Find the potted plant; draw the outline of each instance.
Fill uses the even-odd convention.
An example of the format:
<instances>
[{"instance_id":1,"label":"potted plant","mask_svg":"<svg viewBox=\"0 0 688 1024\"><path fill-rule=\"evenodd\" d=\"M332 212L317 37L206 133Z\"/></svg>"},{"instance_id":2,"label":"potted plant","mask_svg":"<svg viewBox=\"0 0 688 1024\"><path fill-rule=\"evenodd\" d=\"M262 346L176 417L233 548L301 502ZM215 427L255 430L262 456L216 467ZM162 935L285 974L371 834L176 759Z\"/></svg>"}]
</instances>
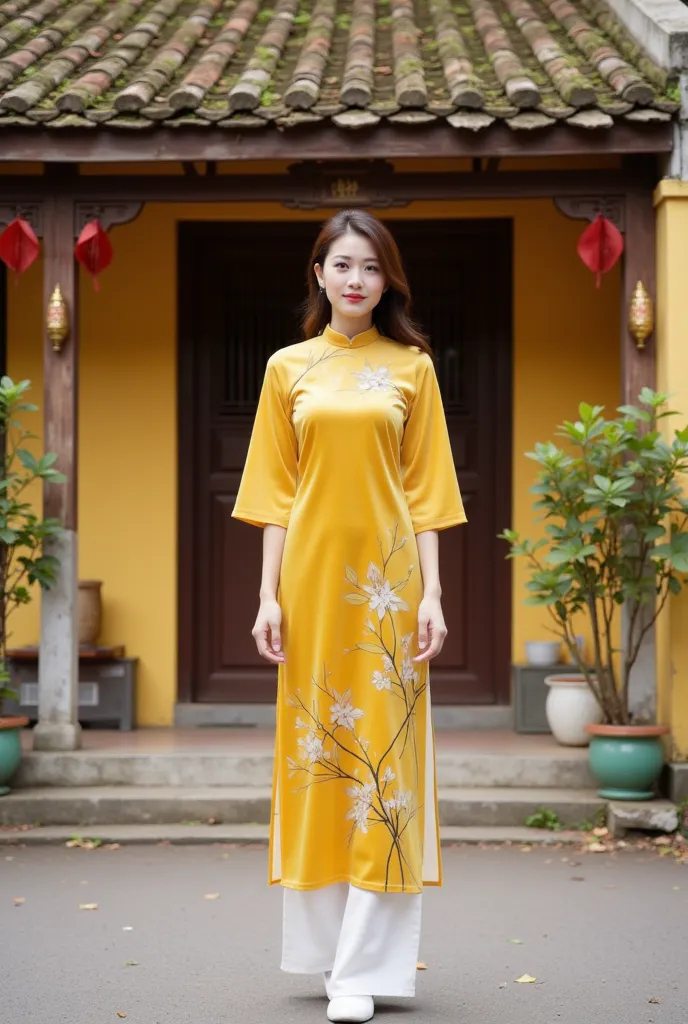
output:
<instances>
[{"instance_id":1,"label":"potted plant","mask_svg":"<svg viewBox=\"0 0 688 1024\"><path fill-rule=\"evenodd\" d=\"M27 487L39 479L57 483L65 482L65 477L53 468L57 456L49 452L38 458L24 446L34 436L22 426L17 417L20 413L37 411L37 407L26 402L25 396L30 387L30 381L13 382L8 376L0 378L0 796L8 792L7 783L17 769L21 754L20 729L29 723L26 717L3 713L4 702L17 696L9 686L10 676L7 660L8 620L17 607L28 604L32 597L30 588L34 583L47 590L54 584L59 566L56 558L42 552L44 539L60 532L60 523L54 519L41 519L34 511L26 496Z\"/></svg>"},{"instance_id":2,"label":"potted plant","mask_svg":"<svg viewBox=\"0 0 688 1024\"><path fill-rule=\"evenodd\" d=\"M556 432L568 443L562 448L551 442L537 444L529 456L541 466L533 492L544 515L546 536L534 543L509 529L499 535L510 543L509 557L526 557L530 570L527 603L544 607L599 708L601 722L585 726L591 737L589 761L604 798L648 799L655 795L655 785L664 761L661 737L670 730L661 725L634 719L629 702L630 679L644 639L672 594L680 594L688 568L688 501L679 481L688 468L688 426L674 432L672 441L665 440L659 429L659 420L674 413L665 409L667 397L644 387L636 405L620 406L614 419L606 419L603 407L580 404L578 422L564 422ZM587 616L592 644L591 658L583 660L575 640L575 626L580 616ZM621 610L625 610L623 651L619 647Z\"/></svg>"}]
</instances>

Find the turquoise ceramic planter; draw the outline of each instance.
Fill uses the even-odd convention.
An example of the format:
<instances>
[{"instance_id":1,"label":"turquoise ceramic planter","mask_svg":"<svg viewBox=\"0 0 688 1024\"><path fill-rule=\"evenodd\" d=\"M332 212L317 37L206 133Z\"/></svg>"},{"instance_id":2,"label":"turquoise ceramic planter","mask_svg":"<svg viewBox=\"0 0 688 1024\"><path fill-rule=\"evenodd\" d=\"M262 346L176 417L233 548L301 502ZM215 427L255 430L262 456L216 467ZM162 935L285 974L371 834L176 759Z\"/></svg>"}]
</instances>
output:
<instances>
[{"instance_id":1,"label":"turquoise ceramic planter","mask_svg":"<svg viewBox=\"0 0 688 1024\"><path fill-rule=\"evenodd\" d=\"M589 750L589 762L591 770L599 784L598 795L605 799L628 800L649 800L656 796L655 785L662 769L664 761L664 752L660 735L668 730L656 727L653 734L648 735L649 727L638 727L638 733L634 735L632 728L619 728L619 735L613 735L613 726L593 726L588 728L592 735ZM604 729L605 735L597 734Z\"/></svg>"},{"instance_id":2,"label":"turquoise ceramic planter","mask_svg":"<svg viewBox=\"0 0 688 1024\"><path fill-rule=\"evenodd\" d=\"M7 794L9 790L7 784L18 768L21 757L20 727L26 724L27 719L16 718L16 727L10 727L0 724L0 796Z\"/></svg>"}]
</instances>

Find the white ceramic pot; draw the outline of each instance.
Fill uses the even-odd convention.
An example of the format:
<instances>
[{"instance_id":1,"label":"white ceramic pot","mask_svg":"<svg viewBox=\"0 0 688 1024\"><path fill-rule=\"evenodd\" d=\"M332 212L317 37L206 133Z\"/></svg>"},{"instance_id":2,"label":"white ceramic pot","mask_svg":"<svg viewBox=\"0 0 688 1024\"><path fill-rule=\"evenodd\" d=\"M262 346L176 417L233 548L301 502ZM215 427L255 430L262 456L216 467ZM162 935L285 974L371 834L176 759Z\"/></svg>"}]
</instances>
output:
<instances>
[{"instance_id":1,"label":"white ceramic pot","mask_svg":"<svg viewBox=\"0 0 688 1024\"><path fill-rule=\"evenodd\" d=\"M545 666L554 665L558 663L561 653L561 644L557 641L527 641L525 645L526 659L529 664L535 666Z\"/></svg>"},{"instance_id":2,"label":"white ceramic pot","mask_svg":"<svg viewBox=\"0 0 688 1024\"><path fill-rule=\"evenodd\" d=\"M546 676L545 682L549 689L545 706L547 721L555 738L561 745L576 746L587 746L591 740L584 728L589 724L599 724L602 720L602 712L583 675L575 674Z\"/></svg>"}]
</instances>

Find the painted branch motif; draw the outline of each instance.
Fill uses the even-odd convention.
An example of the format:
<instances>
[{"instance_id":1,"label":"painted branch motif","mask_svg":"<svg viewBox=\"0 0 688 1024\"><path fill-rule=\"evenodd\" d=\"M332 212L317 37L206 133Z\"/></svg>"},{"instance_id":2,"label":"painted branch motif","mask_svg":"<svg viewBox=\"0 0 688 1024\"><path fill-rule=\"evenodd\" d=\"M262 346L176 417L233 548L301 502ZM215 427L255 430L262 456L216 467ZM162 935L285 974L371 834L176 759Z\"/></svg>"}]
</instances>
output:
<instances>
[{"instance_id":1,"label":"painted branch motif","mask_svg":"<svg viewBox=\"0 0 688 1024\"><path fill-rule=\"evenodd\" d=\"M351 689L336 690L324 665L320 679L313 678L314 696L309 707L298 689L288 695L288 703L299 712L294 726L301 734L297 741L298 757L287 759L290 777L305 777L301 790L324 783L343 782L351 802L345 816L351 823L349 844L357 832L364 835L379 827L389 834L389 851L386 864L385 889L389 886L392 867L397 866L402 887L418 886L404 849L405 832L419 811L419 762L415 726L416 708L427 687L425 672L416 670L410 650L414 632L399 636L397 613L411 611L401 595L415 571L412 564L397 578L390 570L407 543L396 524L390 531L386 548L379 539L380 565L370 562L364 580L348 565L344 577L352 589L343 595L348 604L369 607L364 640L345 652L348 656L369 656L377 662L370 672L370 684L379 694L388 693L390 706L385 719L393 724L384 752L373 750L366 729L366 712L353 704ZM409 789L408 771L401 772L401 759L408 748L413 780Z\"/></svg>"}]
</instances>

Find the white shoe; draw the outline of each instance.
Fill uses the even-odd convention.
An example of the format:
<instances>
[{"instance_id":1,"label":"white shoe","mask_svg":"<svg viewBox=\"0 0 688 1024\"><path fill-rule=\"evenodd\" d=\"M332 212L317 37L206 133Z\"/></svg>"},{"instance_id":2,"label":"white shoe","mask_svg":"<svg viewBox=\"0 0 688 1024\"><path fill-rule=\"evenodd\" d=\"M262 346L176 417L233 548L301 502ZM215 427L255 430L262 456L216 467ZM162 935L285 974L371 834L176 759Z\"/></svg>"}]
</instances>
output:
<instances>
[{"instance_id":1,"label":"white shoe","mask_svg":"<svg viewBox=\"0 0 688 1024\"><path fill-rule=\"evenodd\" d=\"M374 1012L374 1002L372 996L342 996L331 999L328 1006L327 1015L328 1020L334 1022L364 1022L372 1019Z\"/></svg>"}]
</instances>

